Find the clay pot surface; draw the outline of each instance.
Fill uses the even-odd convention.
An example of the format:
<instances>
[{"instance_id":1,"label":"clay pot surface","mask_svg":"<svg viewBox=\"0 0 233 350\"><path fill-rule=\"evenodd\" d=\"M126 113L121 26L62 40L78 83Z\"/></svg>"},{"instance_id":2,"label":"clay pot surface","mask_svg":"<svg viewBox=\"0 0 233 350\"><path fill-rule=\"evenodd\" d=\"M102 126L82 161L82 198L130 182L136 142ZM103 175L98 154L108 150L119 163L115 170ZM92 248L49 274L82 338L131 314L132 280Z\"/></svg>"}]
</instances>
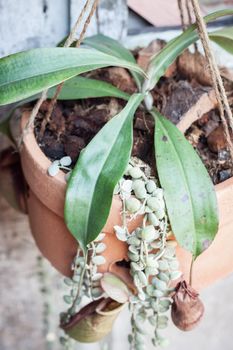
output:
<instances>
[{"instance_id":1,"label":"clay pot surface","mask_svg":"<svg viewBox=\"0 0 233 350\"><path fill-rule=\"evenodd\" d=\"M38 246L42 253L58 271L67 276L71 275L70 267L77 250L77 243L65 225L63 216L66 185L64 173L61 170L56 177L50 177L46 171L51 163L38 146L32 129L26 134L21 154L21 161L24 174L30 189L28 197L28 207L29 217L32 233ZM218 233L214 241L208 249L200 256L195 260L193 271L193 287L198 290L211 284L217 280L226 276L233 271L233 261L232 257L233 245L233 177L215 186L219 209L220 224ZM127 258L127 247L125 243L117 240L115 236L113 226L116 225L121 225L121 201L118 196L114 196L108 220L102 232L106 233L105 241L107 248L103 254L106 258L106 264L101 266L101 272L109 271L115 273L125 281L129 281L128 269L118 265L125 265L119 262ZM178 247L177 252L178 258L180 262L184 277L188 279L189 271L191 260L191 254ZM135 220L130 222L129 231L133 231L141 222L141 218L139 217ZM28 113L23 113L22 126L24 125L28 117Z\"/></svg>"},{"instance_id":2,"label":"clay pot surface","mask_svg":"<svg viewBox=\"0 0 233 350\"><path fill-rule=\"evenodd\" d=\"M20 161L19 155L15 151L14 147L9 147L0 152L0 193L7 201L13 208L23 213L27 213L26 196L26 185L22 171Z\"/></svg>"},{"instance_id":3,"label":"clay pot surface","mask_svg":"<svg viewBox=\"0 0 233 350\"><path fill-rule=\"evenodd\" d=\"M100 340L111 332L113 324L115 320L125 306L124 304L120 304L114 301L109 298L105 299L101 299L94 301L83 308L80 312L73 316L70 322L66 325L60 327L72 338L77 341L84 343L89 343L96 342Z\"/></svg>"}]
</instances>

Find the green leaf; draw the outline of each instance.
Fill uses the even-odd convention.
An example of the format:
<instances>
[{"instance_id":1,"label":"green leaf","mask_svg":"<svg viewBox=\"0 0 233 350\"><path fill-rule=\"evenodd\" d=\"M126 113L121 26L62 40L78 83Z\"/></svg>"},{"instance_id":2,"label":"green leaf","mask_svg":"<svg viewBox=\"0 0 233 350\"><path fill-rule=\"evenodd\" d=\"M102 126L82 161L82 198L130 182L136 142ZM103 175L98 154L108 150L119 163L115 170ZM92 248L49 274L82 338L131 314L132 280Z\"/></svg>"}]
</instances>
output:
<instances>
[{"instance_id":1,"label":"green leaf","mask_svg":"<svg viewBox=\"0 0 233 350\"><path fill-rule=\"evenodd\" d=\"M66 196L65 205L65 220L68 228L73 235L78 241L85 251L87 244L96 238L104 226L108 217L111 205L113 193L116 184L122 176L129 161L133 142L133 119L135 111L143 99L144 94L134 94L121 112L110 120L99 132L82 152L69 180Z\"/></svg>"},{"instance_id":2,"label":"green leaf","mask_svg":"<svg viewBox=\"0 0 233 350\"><path fill-rule=\"evenodd\" d=\"M85 38L83 42L83 44L87 45L97 50L116 57L126 60L130 62L135 63L136 62L134 57L132 53L117 41L107 36L100 34L98 34L93 36Z\"/></svg>"},{"instance_id":3,"label":"green leaf","mask_svg":"<svg viewBox=\"0 0 233 350\"><path fill-rule=\"evenodd\" d=\"M165 73L167 69L176 59L180 54L192 44L199 39L198 35L196 31L196 24L193 24L185 31L182 34L168 42L168 43L159 53L152 57L147 73L148 77L145 81L143 87L143 91L147 91L153 89L159 80ZM233 9L231 10L224 10L218 11L204 17L205 22L207 23L216 19L220 17L233 14Z\"/></svg>"},{"instance_id":4,"label":"green leaf","mask_svg":"<svg viewBox=\"0 0 233 350\"><path fill-rule=\"evenodd\" d=\"M106 97L113 97L120 98L125 100L129 100L130 95L122 91L116 87L106 82L99 80L91 79L83 77L75 77L66 81L59 96L59 100L73 100L89 98ZM53 97L56 88L51 88L48 93L48 97Z\"/></svg>"},{"instance_id":5,"label":"green leaf","mask_svg":"<svg viewBox=\"0 0 233 350\"><path fill-rule=\"evenodd\" d=\"M155 148L157 169L161 185L164 190L165 200L172 229L178 242L182 247L191 252L195 258L203 252L212 242L218 230L218 218L217 201L214 187L205 167L196 152L176 126L162 116L155 109L150 113L154 116L156 125L155 130Z\"/></svg>"},{"instance_id":6,"label":"green leaf","mask_svg":"<svg viewBox=\"0 0 233 350\"><path fill-rule=\"evenodd\" d=\"M209 34L210 39L227 51L231 54L233 54L233 27L226 27L228 28L221 29L221 30L210 33Z\"/></svg>"},{"instance_id":7,"label":"green leaf","mask_svg":"<svg viewBox=\"0 0 233 350\"><path fill-rule=\"evenodd\" d=\"M116 40L101 34L100 34L89 37L88 37L84 39L83 43L97 50L128 61L136 64L136 61L133 55L130 50L127 49ZM131 69L131 73L134 78L138 88L140 88L142 83L142 77L136 72L132 70Z\"/></svg>"},{"instance_id":8,"label":"green leaf","mask_svg":"<svg viewBox=\"0 0 233 350\"><path fill-rule=\"evenodd\" d=\"M40 92L45 89L56 85L79 74L103 67L114 66L119 66L137 71L138 73L143 74L143 70L135 64L125 60L96 51L90 49L62 48L45 48L43 49L35 49L11 55L0 59L0 105L2 105L18 101Z\"/></svg>"}]
</instances>

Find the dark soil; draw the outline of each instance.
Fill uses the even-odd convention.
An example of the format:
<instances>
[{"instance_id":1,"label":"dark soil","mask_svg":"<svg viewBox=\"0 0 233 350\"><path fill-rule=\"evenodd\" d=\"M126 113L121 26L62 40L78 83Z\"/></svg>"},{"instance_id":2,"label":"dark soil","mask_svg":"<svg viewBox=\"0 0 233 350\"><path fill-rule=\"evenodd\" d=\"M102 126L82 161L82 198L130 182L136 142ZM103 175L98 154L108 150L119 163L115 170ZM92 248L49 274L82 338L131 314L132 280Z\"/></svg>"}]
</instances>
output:
<instances>
[{"instance_id":1,"label":"dark soil","mask_svg":"<svg viewBox=\"0 0 233 350\"><path fill-rule=\"evenodd\" d=\"M89 99L84 101L74 102L58 102L53 114L50 122L47 126L43 135L40 135L40 129L41 123L44 113L40 114L36 121L35 133L39 144L44 153L52 160L59 159L65 155L70 155L74 165L81 151L99 131L105 123L118 113L124 106L126 102L110 98L101 98L97 99ZM133 155L145 160L147 163L153 163L153 154L151 150L153 149L153 123L151 117L147 122L144 118L144 111L139 109L136 114L135 121ZM47 102L40 111L47 111Z\"/></svg>"},{"instance_id":2,"label":"dark soil","mask_svg":"<svg viewBox=\"0 0 233 350\"><path fill-rule=\"evenodd\" d=\"M49 122L46 126L45 131L41 133L41 123L47 111L48 102L43 103L35 124L35 135L42 150L52 161L67 155L71 157L74 165L77 160L81 150L86 146L107 121L117 114L127 102L114 98L99 98L74 101L59 101L56 106ZM182 69L178 61L173 70L160 80L156 87L152 92L155 106L169 119L176 125L183 116L197 101L203 92L210 91L211 81L208 85L208 75L205 79L205 85L201 84L199 77L194 76L183 63L186 57L182 57ZM221 124L218 111L214 109L208 113L204 115L187 130L186 137L192 144L202 159L215 185L233 176L233 171L224 138L216 130ZM154 124L150 115L141 107L136 113L134 121L134 140L133 155L152 165L154 164L153 143L153 134ZM129 93L136 92L136 87L131 77L127 71L121 68L110 68L95 71L88 74L89 77L100 79L111 83ZM233 82L225 80L228 94L233 106ZM194 63L198 62L199 57Z\"/></svg>"}]
</instances>

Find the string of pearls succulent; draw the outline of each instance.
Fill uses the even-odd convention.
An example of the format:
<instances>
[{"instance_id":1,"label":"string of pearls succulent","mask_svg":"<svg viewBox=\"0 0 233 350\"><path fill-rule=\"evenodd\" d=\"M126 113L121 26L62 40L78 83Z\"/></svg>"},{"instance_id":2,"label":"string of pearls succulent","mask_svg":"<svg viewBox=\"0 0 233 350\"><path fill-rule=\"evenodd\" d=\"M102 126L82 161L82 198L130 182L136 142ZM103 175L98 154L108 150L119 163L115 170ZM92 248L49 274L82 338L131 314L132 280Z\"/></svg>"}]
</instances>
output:
<instances>
[{"instance_id":1,"label":"string of pearls succulent","mask_svg":"<svg viewBox=\"0 0 233 350\"><path fill-rule=\"evenodd\" d=\"M79 248L75 257L72 265L73 274L72 278L65 277L64 282L68 288L68 292L63 297L64 302L70 306L67 311L60 314L61 323L68 323L71 317L77 313L83 305L84 297L85 297L92 301L101 298L104 294L103 290L100 285L100 281L103 275L98 272L98 267L106 262L104 257L100 254L106 249L106 245L102 241L106 235L104 233L100 233L98 237L92 242L87 246L87 252L85 256ZM60 342L66 350L70 350L70 340L67 335L60 338Z\"/></svg>"},{"instance_id":2,"label":"string of pearls succulent","mask_svg":"<svg viewBox=\"0 0 233 350\"><path fill-rule=\"evenodd\" d=\"M60 159L61 160L56 160L52 162L48 168L48 175L52 177L56 176L58 174L59 170L65 170L66 172L65 178L67 182L71 172L71 166L72 162L71 157L67 156L65 156Z\"/></svg>"},{"instance_id":3,"label":"string of pearls succulent","mask_svg":"<svg viewBox=\"0 0 233 350\"><path fill-rule=\"evenodd\" d=\"M84 255L80 248L78 250L72 265L73 274L72 278L65 278L64 283L68 288L68 292L63 297L64 302L70 306L67 311L60 314L61 323L68 323L72 316L76 314L83 305L84 297L85 297L92 301L102 297L104 293L100 285L100 281L102 277L102 274L98 272L98 266L105 263L105 259L101 254L106 249L106 245L101 241L105 238L105 233L100 233L96 239L87 246L87 253ZM53 177L57 175L60 170L64 170L67 172L65 176L66 181L68 180L72 170L71 167L72 161L69 156L66 156L52 162L48 169L48 174ZM60 342L63 346L65 350L71 350L73 341L66 335L65 335L60 338Z\"/></svg>"},{"instance_id":4,"label":"string of pearls succulent","mask_svg":"<svg viewBox=\"0 0 233 350\"><path fill-rule=\"evenodd\" d=\"M160 330L166 328L168 323L168 318L165 314L169 309L171 305L171 300L169 296L172 290L170 286L172 281L178 279L181 275L175 252L176 242L167 240L169 237L170 231L166 213L163 191L158 185L156 179L151 176L150 168L144 163L136 158L132 158L126 171L114 192L119 194L123 204L122 217L122 226L115 226L114 228L118 239L127 242L128 246L128 256L130 263L130 272L132 276L136 292L130 299L129 307L131 312L131 320L132 332L128 338L132 350L146 350L145 337L147 333L147 321L153 328L152 342L154 346L164 346L168 345L168 340L160 335ZM143 220L142 225L136 228L133 232L129 233L127 226L128 222L138 215L143 215Z\"/></svg>"}]
</instances>

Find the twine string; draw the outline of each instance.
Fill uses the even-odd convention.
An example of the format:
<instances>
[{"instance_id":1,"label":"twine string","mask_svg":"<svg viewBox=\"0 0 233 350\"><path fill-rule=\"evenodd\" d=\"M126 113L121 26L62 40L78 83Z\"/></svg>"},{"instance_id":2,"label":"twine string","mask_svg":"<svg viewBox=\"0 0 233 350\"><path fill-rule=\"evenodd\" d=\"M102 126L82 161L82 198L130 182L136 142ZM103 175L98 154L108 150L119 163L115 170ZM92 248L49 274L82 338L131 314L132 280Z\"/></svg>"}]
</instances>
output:
<instances>
[{"instance_id":1,"label":"twine string","mask_svg":"<svg viewBox=\"0 0 233 350\"><path fill-rule=\"evenodd\" d=\"M54 95L49 104L49 105L45 118L44 118L41 126L40 135L42 136L45 130L46 126L49 122L53 111L57 102L58 97L63 87L64 83L65 82L61 82L57 87ZM77 29L85 14L91 2L91 0L87 0L86 3L83 8L77 21L77 26L74 26L77 28L73 28L71 35L68 37L65 43L64 47L68 47L72 45L76 40L76 33ZM82 42L86 32L89 24L90 24L91 19L95 12L99 0L95 0L87 17L81 32L78 39L76 43L76 48L80 47L81 43Z\"/></svg>"},{"instance_id":2,"label":"twine string","mask_svg":"<svg viewBox=\"0 0 233 350\"><path fill-rule=\"evenodd\" d=\"M45 89L42 93L40 97L34 106L32 110L29 118L24 128L21 136L18 142L19 149L21 148L25 136L32 127L33 127L35 119L39 111L42 104L47 98L48 89ZM71 46L76 40L76 34L79 27L92 1L93 0L87 0L84 5L80 14L72 29L63 46L67 48ZM41 129L46 127L47 122L45 123L44 121L49 120L58 97L62 89L64 81L57 86L54 96L51 100L45 119L44 119L42 124ZM99 0L95 0L92 6L89 14L84 24L80 35L76 47L79 47L81 43L86 32L87 28L94 13L98 4Z\"/></svg>"},{"instance_id":3,"label":"twine string","mask_svg":"<svg viewBox=\"0 0 233 350\"><path fill-rule=\"evenodd\" d=\"M191 0L196 20L198 32L200 37L205 54L206 58L208 62L214 88L218 104L220 115L221 120L223 125L224 133L230 153L232 162L233 160L233 144L231 138L230 131L233 131L233 117L232 113L227 97L223 82L213 53L211 49L210 42L207 30L206 25L201 14L201 11L198 0Z\"/></svg>"},{"instance_id":4,"label":"twine string","mask_svg":"<svg viewBox=\"0 0 233 350\"><path fill-rule=\"evenodd\" d=\"M181 23L182 28L183 32L186 28L185 19L185 17L183 5L183 1L181 0L177 0L177 2L179 10Z\"/></svg>"}]
</instances>

